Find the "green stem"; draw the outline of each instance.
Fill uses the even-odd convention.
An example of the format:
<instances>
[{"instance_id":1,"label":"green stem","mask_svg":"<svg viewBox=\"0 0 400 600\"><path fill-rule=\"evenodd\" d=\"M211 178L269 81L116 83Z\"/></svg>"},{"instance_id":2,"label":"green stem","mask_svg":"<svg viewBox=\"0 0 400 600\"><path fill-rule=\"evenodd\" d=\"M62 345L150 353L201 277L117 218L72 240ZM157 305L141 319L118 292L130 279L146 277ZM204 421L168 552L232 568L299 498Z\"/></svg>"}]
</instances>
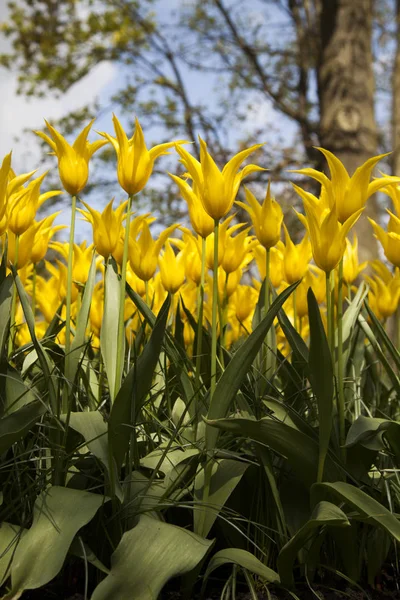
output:
<instances>
[{"instance_id":1,"label":"green stem","mask_svg":"<svg viewBox=\"0 0 400 600\"><path fill-rule=\"evenodd\" d=\"M327 319L327 335L329 347L331 354L332 364L333 362L333 354L334 350L332 346L332 337L333 323L332 318L331 295L331 285L330 272L326 272L326 297Z\"/></svg>"},{"instance_id":2,"label":"green stem","mask_svg":"<svg viewBox=\"0 0 400 600\"><path fill-rule=\"evenodd\" d=\"M338 357L337 362L338 384L338 404L339 426L339 436L342 460L345 460L346 456L346 452L344 447L345 441L345 407L344 384L343 344L343 257L339 264L339 279L337 316L338 338Z\"/></svg>"},{"instance_id":3,"label":"green stem","mask_svg":"<svg viewBox=\"0 0 400 600\"><path fill-rule=\"evenodd\" d=\"M73 269L75 227L76 215L76 196L72 196L71 216L69 242L68 255L67 274L66 297L66 313L65 336L65 373L69 373L70 357L70 351L71 343L70 339L71 331L71 315L72 293L72 287L73 283L72 279ZM63 411L64 413L68 412L69 382L66 380L63 397Z\"/></svg>"},{"instance_id":4,"label":"green stem","mask_svg":"<svg viewBox=\"0 0 400 600\"><path fill-rule=\"evenodd\" d=\"M37 263L33 264L32 281L32 309L34 317L35 317L36 307L36 291L37 273L37 269L36 264Z\"/></svg>"},{"instance_id":5,"label":"green stem","mask_svg":"<svg viewBox=\"0 0 400 600\"><path fill-rule=\"evenodd\" d=\"M297 332L297 311L296 294L296 290L294 290L292 295L293 303L293 321L294 327L296 330Z\"/></svg>"},{"instance_id":6,"label":"green stem","mask_svg":"<svg viewBox=\"0 0 400 600\"><path fill-rule=\"evenodd\" d=\"M266 270L265 287L264 294L265 292L264 309L264 316L266 315L269 309L270 305L270 248L266 249Z\"/></svg>"},{"instance_id":7,"label":"green stem","mask_svg":"<svg viewBox=\"0 0 400 600\"><path fill-rule=\"evenodd\" d=\"M121 386L125 354L125 327L124 316L125 300L126 278L126 274L128 258L131 210L133 196L131 194L128 199L127 214L126 213L125 230L124 243L121 270L119 309L118 318L117 349L118 347L116 365L115 388L115 395L117 394Z\"/></svg>"},{"instance_id":8,"label":"green stem","mask_svg":"<svg viewBox=\"0 0 400 600\"><path fill-rule=\"evenodd\" d=\"M12 296L11 312L10 325L10 330L8 344L8 352L9 358L12 353L14 346L14 341L16 333L16 325L15 321L16 313L17 295L17 291L15 282L14 281ZM15 243L14 266L17 271L18 262L19 248L19 237L20 237L17 233L15 236Z\"/></svg>"},{"instance_id":9,"label":"green stem","mask_svg":"<svg viewBox=\"0 0 400 600\"><path fill-rule=\"evenodd\" d=\"M214 251L213 274L213 287L212 310L212 323L211 358L211 380L210 391L209 410L210 412L216 386L216 373L217 351L217 323L218 301L218 254L219 232L219 220L214 220ZM202 493L202 503L197 534L204 536L204 527L206 515L208 511L207 503L209 499L213 460L212 456L208 455L206 463L204 467L204 481ZM208 441L207 428L210 426L206 426L206 450L214 449L208 447Z\"/></svg>"},{"instance_id":10,"label":"green stem","mask_svg":"<svg viewBox=\"0 0 400 600\"><path fill-rule=\"evenodd\" d=\"M203 317L204 288L205 283L206 247L206 239L202 237L201 260L201 274L200 285L198 289L197 308L197 333L196 356L195 390L197 394L200 386L201 356L202 352Z\"/></svg>"},{"instance_id":11,"label":"green stem","mask_svg":"<svg viewBox=\"0 0 400 600\"><path fill-rule=\"evenodd\" d=\"M217 350L217 324L218 302L218 255L219 233L219 220L215 220L214 229L214 252L213 275L213 286L212 309L212 326L211 357L211 376L210 399L210 404L211 404L215 390L216 384Z\"/></svg>"}]
</instances>

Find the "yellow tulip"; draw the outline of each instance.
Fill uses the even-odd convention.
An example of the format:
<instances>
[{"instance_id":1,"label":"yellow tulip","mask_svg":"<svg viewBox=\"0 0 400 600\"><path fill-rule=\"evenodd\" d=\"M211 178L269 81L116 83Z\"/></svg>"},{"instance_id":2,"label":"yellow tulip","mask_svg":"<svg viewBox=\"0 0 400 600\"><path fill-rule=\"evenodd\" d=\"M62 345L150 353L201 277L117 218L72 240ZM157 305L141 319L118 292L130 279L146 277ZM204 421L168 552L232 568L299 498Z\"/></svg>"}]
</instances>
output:
<instances>
[{"instance_id":1,"label":"yellow tulip","mask_svg":"<svg viewBox=\"0 0 400 600\"><path fill-rule=\"evenodd\" d=\"M72 278L75 284L84 285L87 280L92 259L94 248L93 244L87 247L87 242L85 241L79 245L74 243L73 250L73 257ZM51 242L50 247L58 251L67 261L69 254L69 243L55 242Z\"/></svg>"},{"instance_id":2,"label":"yellow tulip","mask_svg":"<svg viewBox=\"0 0 400 600\"><path fill-rule=\"evenodd\" d=\"M285 279L287 283L292 284L301 279L307 271L312 255L311 245L307 232L300 243L296 245L293 242L287 229L286 225L284 225L285 239L285 244L283 254L283 263Z\"/></svg>"},{"instance_id":3,"label":"yellow tulip","mask_svg":"<svg viewBox=\"0 0 400 600\"><path fill-rule=\"evenodd\" d=\"M400 283L399 270L396 268L395 276L392 275L389 281L384 281L378 276L371 277L367 276L365 278L369 284L371 291L369 298L371 304L371 308L376 311L377 315L385 319L391 316L396 310L399 304L400 294Z\"/></svg>"},{"instance_id":4,"label":"yellow tulip","mask_svg":"<svg viewBox=\"0 0 400 600\"><path fill-rule=\"evenodd\" d=\"M16 235L10 230L8 233L8 239L7 256L9 260L17 270L22 269L30 261L32 248L38 225L32 226L19 236L18 245L18 256L17 263L15 263L16 259L16 245L17 247Z\"/></svg>"},{"instance_id":5,"label":"yellow tulip","mask_svg":"<svg viewBox=\"0 0 400 600\"><path fill-rule=\"evenodd\" d=\"M106 259L113 254L121 237L123 214L128 202L124 202L114 211L112 206L114 199L112 199L105 208L102 213L90 207L89 205L82 201L82 203L86 208L88 212L78 209L88 222L92 223L93 231L93 238L95 247L97 252Z\"/></svg>"},{"instance_id":6,"label":"yellow tulip","mask_svg":"<svg viewBox=\"0 0 400 600\"><path fill-rule=\"evenodd\" d=\"M44 174L30 182L26 188L22 186L18 187L16 191L9 196L7 210L7 228L17 235L20 235L27 231L33 224L37 210L46 200L63 192L56 190L40 194L40 187L47 173Z\"/></svg>"},{"instance_id":7,"label":"yellow tulip","mask_svg":"<svg viewBox=\"0 0 400 600\"><path fill-rule=\"evenodd\" d=\"M248 204L238 201L236 203L249 213L251 218L256 237L260 243L264 248L269 249L277 244L280 238L283 218L283 213L281 208L277 202L271 197L270 188L270 183L268 183L266 195L261 206L252 192L245 186L246 199Z\"/></svg>"},{"instance_id":8,"label":"yellow tulip","mask_svg":"<svg viewBox=\"0 0 400 600\"><path fill-rule=\"evenodd\" d=\"M94 121L94 118L80 133L72 146L64 138L52 125L45 120L46 125L50 133L51 137L40 131L34 132L46 142L52 149L58 160L59 175L64 188L71 196L75 196L79 194L86 185L89 174L89 161L93 154L108 142L104 140L98 140L92 143L88 142L87 138L92 125Z\"/></svg>"},{"instance_id":9,"label":"yellow tulip","mask_svg":"<svg viewBox=\"0 0 400 600\"><path fill-rule=\"evenodd\" d=\"M235 215L230 215L224 222L220 224L219 230L218 247L218 267L222 264L223 259L225 250L225 245L227 237L237 230L243 227L245 224L236 224L228 229L228 227L233 219ZM206 242L206 264L209 269L213 270L214 266L214 233L213 233L207 237Z\"/></svg>"},{"instance_id":10,"label":"yellow tulip","mask_svg":"<svg viewBox=\"0 0 400 600\"><path fill-rule=\"evenodd\" d=\"M270 249L270 281L274 288L278 289L280 286L284 277L283 263L285 246L282 241L279 241L276 246ZM259 274L261 279L264 280L266 276L266 250L261 244L252 249L255 258Z\"/></svg>"},{"instance_id":11,"label":"yellow tulip","mask_svg":"<svg viewBox=\"0 0 400 600\"><path fill-rule=\"evenodd\" d=\"M234 307L234 313L236 318L240 323L244 323L247 319L253 315L258 298L258 293L254 287L247 285L238 285L235 291L230 298L230 307Z\"/></svg>"},{"instance_id":12,"label":"yellow tulip","mask_svg":"<svg viewBox=\"0 0 400 600\"><path fill-rule=\"evenodd\" d=\"M183 284L185 279L185 264L184 266L185 257L183 251L180 251L176 256L169 241L166 241L164 252L160 254L158 262L159 262L161 280L165 290L173 294L177 292Z\"/></svg>"},{"instance_id":13,"label":"yellow tulip","mask_svg":"<svg viewBox=\"0 0 400 600\"><path fill-rule=\"evenodd\" d=\"M262 168L252 164L245 167L240 171L238 171L239 167L247 157L261 147L264 144L258 144L251 147L238 153L220 170L211 156L208 152L206 142L199 137L200 145L200 162L195 159L192 155L183 148L176 146L177 151L181 157L181 162L185 167L189 173L197 189L206 212L213 219L218 221L222 218L231 210L240 186L242 179L253 172L263 170Z\"/></svg>"},{"instance_id":14,"label":"yellow tulip","mask_svg":"<svg viewBox=\"0 0 400 600\"><path fill-rule=\"evenodd\" d=\"M129 140L117 117L113 114L113 122L116 135L115 138L104 132L100 132L113 147L117 156L117 175L120 186L131 196L136 194L144 188L153 170L155 160L162 155L168 154L167 150L177 144L188 143L182 140L157 145L149 150L147 149L142 129L137 118L135 121L135 132Z\"/></svg>"},{"instance_id":15,"label":"yellow tulip","mask_svg":"<svg viewBox=\"0 0 400 600\"><path fill-rule=\"evenodd\" d=\"M346 249L343 256L343 278L344 282L348 284L352 284L356 280L359 275L367 266L367 262L359 263L358 258L358 240L356 235L354 232L353 240L353 244L346 237Z\"/></svg>"},{"instance_id":16,"label":"yellow tulip","mask_svg":"<svg viewBox=\"0 0 400 600\"><path fill-rule=\"evenodd\" d=\"M392 212L388 211L390 218L387 227L387 232L371 218L368 218L375 232L375 236L380 242L383 248L386 257L395 267L400 267L400 219L393 214Z\"/></svg>"},{"instance_id":17,"label":"yellow tulip","mask_svg":"<svg viewBox=\"0 0 400 600\"><path fill-rule=\"evenodd\" d=\"M148 224L144 219L141 226L140 236L137 240L130 238L129 243L129 258L131 266L136 275L145 282L150 280L155 274L157 267L159 254L163 245L172 232L178 227L177 223L164 230L156 241L153 240Z\"/></svg>"},{"instance_id":18,"label":"yellow tulip","mask_svg":"<svg viewBox=\"0 0 400 600\"><path fill-rule=\"evenodd\" d=\"M205 210L202 203L197 186L193 182L193 188L183 179L170 173L169 172L170 177L177 183L181 194L187 203L188 207L190 220L193 230L204 239L208 237L213 232L214 226L214 221Z\"/></svg>"},{"instance_id":19,"label":"yellow tulip","mask_svg":"<svg viewBox=\"0 0 400 600\"><path fill-rule=\"evenodd\" d=\"M308 199L303 197L303 201L306 213L306 217L298 212L297 215L309 233L311 244L313 257L317 266L327 273L331 272L337 265L343 256L346 246L346 236L363 211L363 207L353 214L342 224L338 221L335 208L331 209L327 208L321 213L316 212L314 205L310 203Z\"/></svg>"},{"instance_id":20,"label":"yellow tulip","mask_svg":"<svg viewBox=\"0 0 400 600\"><path fill-rule=\"evenodd\" d=\"M326 201L331 211L336 207L337 219L342 226L349 218L355 214L359 214L364 207L368 198L379 190L392 183L400 183L400 178L388 176L375 179L371 182L370 180L372 172L377 163L388 154L376 156L366 161L363 165L356 169L355 173L350 177L346 169L340 160L331 152L322 148L317 148L326 158L330 170L331 180L325 174L314 169L309 168L291 171L309 176L318 181L321 185L326 195Z\"/></svg>"},{"instance_id":21,"label":"yellow tulip","mask_svg":"<svg viewBox=\"0 0 400 600\"><path fill-rule=\"evenodd\" d=\"M63 225L52 226L55 219L60 213L59 211L43 219L37 223L38 226L35 235L31 252L31 261L35 264L41 261L45 256L48 249L49 242L55 233L65 228L65 226Z\"/></svg>"},{"instance_id":22,"label":"yellow tulip","mask_svg":"<svg viewBox=\"0 0 400 600\"><path fill-rule=\"evenodd\" d=\"M248 228L238 233L234 238L230 233L229 229L224 241L224 248L225 248L221 265L225 272L229 274L244 266L244 263L248 264L253 258L253 256L249 254L254 246L258 245L258 241L247 235L250 228Z\"/></svg>"}]
</instances>

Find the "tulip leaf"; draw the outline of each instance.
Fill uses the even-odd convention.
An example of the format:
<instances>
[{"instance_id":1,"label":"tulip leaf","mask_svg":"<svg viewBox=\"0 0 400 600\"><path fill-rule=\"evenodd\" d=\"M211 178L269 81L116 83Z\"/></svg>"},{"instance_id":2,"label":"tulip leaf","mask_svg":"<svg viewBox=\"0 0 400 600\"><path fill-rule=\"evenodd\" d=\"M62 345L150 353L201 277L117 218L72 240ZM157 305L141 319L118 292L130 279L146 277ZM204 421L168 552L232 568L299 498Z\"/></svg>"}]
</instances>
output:
<instances>
[{"instance_id":1,"label":"tulip leaf","mask_svg":"<svg viewBox=\"0 0 400 600\"><path fill-rule=\"evenodd\" d=\"M188 407L188 410L191 418L195 418L195 408L193 405L193 400L195 396L193 385L186 368L182 364L182 358L177 349L171 340L170 336L166 333L164 343L166 353L174 366L181 389L181 395ZM152 329L156 321L156 317L148 306L138 294L127 284L126 286L127 292L129 296L149 324Z\"/></svg>"},{"instance_id":2,"label":"tulip leaf","mask_svg":"<svg viewBox=\"0 0 400 600\"><path fill-rule=\"evenodd\" d=\"M111 412L109 423L109 438L118 469L120 469L125 455L127 451L132 430L138 416L152 385L154 371L156 367L163 344L170 305L170 296L168 295L154 323L153 330L149 340L138 358L128 373L115 399Z\"/></svg>"},{"instance_id":3,"label":"tulip leaf","mask_svg":"<svg viewBox=\"0 0 400 600\"><path fill-rule=\"evenodd\" d=\"M37 338L35 331L35 320L29 299L21 281L14 269L14 276L17 289L23 311L27 324L33 345L36 351L46 384L48 390L50 402L54 414L59 414L59 406L57 390L58 386L58 383L55 371L55 366L40 342Z\"/></svg>"},{"instance_id":4,"label":"tulip leaf","mask_svg":"<svg viewBox=\"0 0 400 600\"><path fill-rule=\"evenodd\" d=\"M387 334L384 328L370 307L367 300L365 302L365 306L372 323L377 334L377 337L387 349L397 369L400 369L400 355L399 350L395 347L393 343Z\"/></svg>"},{"instance_id":5,"label":"tulip leaf","mask_svg":"<svg viewBox=\"0 0 400 600\"><path fill-rule=\"evenodd\" d=\"M77 371L80 358L85 346L85 337L88 320L95 282L96 268L95 254L93 252L93 255L89 272L83 295L82 301L78 315L74 338L71 344L69 361L65 362L68 369L65 373L65 377L70 383L74 382Z\"/></svg>"},{"instance_id":6,"label":"tulip leaf","mask_svg":"<svg viewBox=\"0 0 400 600\"><path fill-rule=\"evenodd\" d=\"M207 499L208 509L202 523L202 533L205 538L210 531L214 523L229 497L240 481L245 472L248 467L248 463L230 459L221 459L223 460L213 461L209 495ZM201 504L204 482L204 469L202 469L195 478L195 499ZM198 525L201 513L205 509L199 503L199 509L194 511L194 529L198 532Z\"/></svg>"},{"instance_id":7,"label":"tulip leaf","mask_svg":"<svg viewBox=\"0 0 400 600\"><path fill-rule=\"evenodd\" d=\"M268 418L259 420L236 418L215 420L205 420L209 425L241 437L246 437L266 445L276 452L286 457L292 469L308 489L314 482L318 464L318 444L316 440L286 424ZM329 480L335 481L340 478L340 470L328 455L326 460L325 477Z\"/></svg>"},{"instance_id":8,"label":"tulip leaf","mask_svg":"<svg viewBox=\"0 0 400 600\"><path fill-rule=\"evenodd\" d=\"M387 508L356 486L343 482L328 483L324 482L313 485L311 492L314 504L327 496L337 498L340 502L344 502L359 513L362 521L381 527L391 535L396 541L400 542L400 522Z\"/></svg>"},{"instance_id":9,"label":"tulip leaf","mask_svg":"<svg viewBox=\"0 0 400 600\"><path fill-rule=\"evenodd\" d=\"M286 314L282 307L277 316L282 330L297 360L298 364L304 367L308 365L309 353L308 347L303 339L292 324Z\"/></svg>"},{"instance_id":10,"label":"tulip leaf","mask_svg":"<svg viewBox=\"0 0 400 600\"><path fill-rule=\"evenodd\" d=\"M7 341L9 333L11 309L12 296L13 280L12 276L10 273L2 282L0 288L0 357L3 361Z\"/></svg>"},{"instance_id":11,"label":"tulip leaf","mask_svg":"<svg viewBox=\"0 0 400 600\"><path fill-rule=\"evenodd\" d=\"M16 549L11 568L12 597L19 594L28 589L38 589L53 579L60 571L72 542L77 532L93 518L99 508L107 499L101 495L75 489L53 486L44 491L37 499L34 506L33 524L22 538Z\"/></svg>"},{"instance_id":12,"label":"tulip leaf","mask_svg":"<svg viewBox=\"0 0 400 600\"><path fill-rule=\"evenodd\" d=\"M310 346L308 368L309 366L309 378L312 388L317 400L319 424L319 450L318 475L319 481L323 479L324 466L328 449L331 434L333 407L334 385L334 375L333 371L332 358L320 313L319 307L313 291L309 287L307 295L309 317L310 335Z\"/></svg>"},{"instance_id":13,"label":"tulip leaf","mask_svg":"<svg viewBox=\"0 0 400 600\"><path fill-rule=\"evenodd\" d=\"M368 288L363 282L358 289L356 294L347 308L343 316L342 330L343 354L343 367L345 371L350 355L352 337L357 320L364 303L364 301L368 293Z\"/></svg>"},{"instance_id":14,"label":"tulip leaf","mask_svg":"<svg viewBox=\"0 0 400 600\"><path fill-rule=\"evenodd\" d=\"M297 282L284 290L273 302L267 314L256 328L235 353L217 383L207 417L208 419L212 420L224 418L227 414L230 406L251 367L256 356L263 344L266 336L273 323L276 316L284 303L296 288L299 282ZM218 430L206 428L206 444L208 449L214 449L218 438Z\"/></svg>"},{"instance_id":15,"label":"tulip leaf","mask_svg":"<svg viewBox=\"0 0 400 600\"><path fill-rule=\"evenodd\" d=\"M36 398L33 388L28 387L23 380L19 372L8 364L7 367L7 372L5 378L5 392L6 396L5 401L4 411L9 414L17 410L23 406L34 401Z\"/></svg>"},{"instance_id":16,"label":"tulip leaf","mask_svg":"<svg viewBox=\"0 0 400 600\"><path fill-rule=\"evenodd\" d=\"M159 595L164 585L170 578L187 573L196 567L204 558L213 542L202 538L185 529L142 515L135 527L124 534L117 548L111 558L111 573L96 587L91 600L155 600Z\"/></svg>"},{"instance_id":17,"label":"tulip leaf","mask_svg":"<svg viewBox=\"0 0 400 600\"><path fill-rule=\"evenodd\" d=\"M26 435L33 426L47 410L45 405L42 401L36 400L23 406L17 410L0 419L0 455L6 451L16 442Z\"/></svg>"},{"instance_id":18,"label":"tulip leaf","mask_svg":"<svg viewBox=\"0 0 400 600\"><path fill-rule=\"evenodd\" d=\"M280 583L280 579L278 573L277 573L265 565L251 553L245 550L237 548L228 548L219 551L212 557L209 563L203 579L203 593L207 581L213 571L222 566L228 564L235 564L257 575L264 580L271 583Z\"/></svg>"},{"instance_id":19,"label":"tulip leaf","mask_svg":"<svg viewBox=\"0 0 400 600\"><path fill-rule=\"evenodd\" d=\"M26 530L22 529L18 526L3 521L0 526L0 585L1 587L9 575L12 561L17 544Z\"/></svg>"},{"instance_id":20,"label":"tulip leaf","mask_svg":"<svg viewBox=\"0 0 400 600\"><path fill-rule=\"evenodd\" d=\"M105 369L107 376L111 400L113 402L115 398L117 390L116 376L117 360L118 352L124 355L125 349L125 337L120 348L118 346L118 334L119 308L121 289L120 283L115 265L113 261L109 261L106 265L104 299L104 308L103 317L100 335L100 345Z\"/></svg>"},{"instance_id":21,"label":"tulip leaf","mask_svg":"<svg viewBox=\"0 0 400 600\"><path fill-rule=\"evenodd\" d=\"M69 422L69 426L82 435L89 449L96 458L98 458L105 468L109 473L109 462L108 429L107 424L99 411L91 411L89 412L74 412L70 413ZM123 495L119 482L116 482L116 496L122 503ZM65 422L65 415L63 419Z\"/></svg>"},{"instance_id":22,"label":"tulip leaf","mask_svg":"<svg viewBox=\"0 0 400 600\"><path fill-rule=\"evenodd\" d=\"M377 356L379 360L386 372L392 384L398 395L400 395L400 380L390 364L383 351L371 328L367 322L361 312L358 317L358 321L363 332L369 341Z\"/></svg>"},{"instance_id":23,"label":"tulip leaf","mask_svg":"<svg viewBox=\"0 0 400 600\"><path fill-rule=\"evenodd\" d=\"M295 560L298 553L310 538L314 530L326 525L340 527L350 526L347 516L340 508L329 502L322 501L315 506L310 518L285 545L281 550L278 557L277 564L278 570L282 585L292 588L294 587L293 566Z\"/></svg>"}]
</instances>

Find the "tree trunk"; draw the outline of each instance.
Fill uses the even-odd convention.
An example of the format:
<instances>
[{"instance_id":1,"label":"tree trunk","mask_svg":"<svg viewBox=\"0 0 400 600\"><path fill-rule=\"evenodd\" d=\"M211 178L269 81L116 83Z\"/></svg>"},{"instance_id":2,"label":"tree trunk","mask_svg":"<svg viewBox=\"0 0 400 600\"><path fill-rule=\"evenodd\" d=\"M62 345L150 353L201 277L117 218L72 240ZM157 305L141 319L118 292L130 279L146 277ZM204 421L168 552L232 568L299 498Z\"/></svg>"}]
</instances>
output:
<instances>
[{"instance_id":1,"label":"tree trunk","mask_svg":"<svg viewBox=\"0 0 400 600\"><path fill-rule=\"evenodd\" d=\"M400 175L400 0L396 0L396 24L397 41L395 58L393 67L392 84L392 146L393 150L392 159L392 175Z\"/></svg>"},{"instance_id":2,"label":"tree trunk","mask_svg":"<svg viewBox=\"0 0 400 600\"><path fill-rule=\"evenodd\" d=\"M322 146L332 151L344 164L350 174L367 159L377 154L377 128L374 112L374 97L375 85L372 64L372 0L326 0L322 2L321 23L321 50L318 71L318 90L320 105L320 137ZM371 227L364 213L357 223L356 230L359 240L360 253L363 260L377 258L377 245L374 241ZM378 207L376 198L369 198L366 213L373 218L377 218Z\"/></svg>"}]
</instances>

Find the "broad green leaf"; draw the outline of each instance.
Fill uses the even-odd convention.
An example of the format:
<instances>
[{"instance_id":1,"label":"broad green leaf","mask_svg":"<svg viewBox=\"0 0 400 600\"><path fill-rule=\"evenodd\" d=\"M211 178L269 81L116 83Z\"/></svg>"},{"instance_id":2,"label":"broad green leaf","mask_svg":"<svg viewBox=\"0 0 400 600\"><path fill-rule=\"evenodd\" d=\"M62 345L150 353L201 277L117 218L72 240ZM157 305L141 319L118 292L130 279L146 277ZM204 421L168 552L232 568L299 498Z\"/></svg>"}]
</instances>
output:
<instances>
[{"instance_id":1,"label":"broad green leaf","mask_svg":"<svg viewBox=\"0 0 400 600\"><path fill-rule=\"evenodd\" d=\"M11 309L12 295L13 279L11 274L9 274L2 283L0 287L0 358L4 359L4 352L9 332Z\"/></svg>"},{"instance_id":2,"label":"broad green leaf","mask_svg":"<svg viewBox=\"0 0 400 600\"><path fill-rule=\"evenodd\" d=\"M22 407L16 411L0 419L0 454L2 454L12 446L12 444L18 441L28 433L31 428L47 410L43 402L36 400Z\"/></svg>"},{"instance_id":3,"label":"broad green leaf","mask_svg":"<svg viewBox=\"0 0 400 600\"><path fill-rule=\"evenodd\" d=\"M124 534L117 548L111 558L111 573L96 587L91 600L156 600L166 582L171 578L191 571L202 561L213 542L203 539L189 531L142 515L136 527Z\"/></svg>"},{"instance_id":4,"label":"broad green leaf","mask_svg":"<svg viewBox=\"0 0 400 600\"><path fill-rule=\"evenodd\" d=\"M209 495L207 499L207 511L202 523L202 533L205 538L207 536L229 497L240 481L243 475L248 467L248 463L230 459L222 459L217 461L213 461ZM204 468L196 475L194 493L195 497L195 501L199 502L199 508L194 510L194 530L198 531L200 516L204 508L201 504L203 494L204 478Z\"/></svg>"},{"instance_id":5,"label":"broad green leaf","mask_svg":"<svg viewBox=\"0 0 400 600\"><path fill-rule=\"evenodd\" d=\"M309 378L312 388L317 400L319 425L319 445L318 480L322 481L324 472L324 466L329 446L332 426L334 383L334 375L333 371L332 358L320 313L319 307L313 291L309 288L307 295L310 331L309 372Z\"/></svg>"},{"instance_id":6,"label":"broad green leaf","mask_svg":"<svg viewBox=\"0 0 400 600\"><path fill-rule=\"evenodd\" d=\"M101 461L107 472L109 471L108 427L100 412L96 411L88 412L71 412L70 417L69 426L82 435L90 451ZM121 487L116 481L116 494L119 500L122 501L123 495ZM65 422L65 415L63 419Z\"/></svg>"},{"instance_id":7,"label":"broad green leaf","mask_svg":"<svg viewBox=\"0 0 400 600\"><path fill-rule=\"evenodd\" d=\"M37 397L31 388L26 385L18 371L9 365L7 365L7 371L5 385L5 390L6 396L5 401L4 412L7 414L14 412L23 406L34 401Z\"/></svg>"},{"instance_id":8,"label":"broad green leaf","mask_svg":"<svg viewBox=\"0 0 400 600\"><path fill-rule=\"evenodd\" d=\"M40 588L53 579L60 571L72 542L77 532L93 518L99 508L107 499L103 496L79 490L55 486L43 492L37 499L34 506L33 524L22 538L17 547L12 564L11 573L12 588L11 593L11 599L26 590Z\"/></svg>"},{"instance_id":9,"label":"broad green leaf","mask_svg":"<svg viewBox=\"0 0 400 600\"><path fill-rule=\"evenodd\" d=\"M87 282L86 282L81 305L77 317L77 321L75 335L71 344L69 362L66 363L68 370L65 374L67 380L72 383L74 382L81 356L85 346L85 337L95 281L96 271L96 265L95 254L93 253L91 265L89 270Z\"/></svg>"},{"instance_id":10,"label":"broad green leaf","mask_svg":"<svg viewBox=\"0 0 400 600\"><path fill-rule=\"evenodd\" d=\"M297 360L300 365L305 366L308 364L309 355L309 351L307 346L305 342L301 336L294 327L285 313L284 309L281 309L278 314L278 319L281 327L293 353Z\"/></svg>"},{"instance_id":11,"label":"broad green leaf","mask_svg":"<svg viewBox=\"0 0 400 600\"><path fill-rule=\"evenodd\" d=\"M300 550L310 538L314 530L326 525L339 527L350 526L347 516L342 510L329 502L321 501L314 509L309 520L287 543L282 549L279 554L277 564L280 577L282 584L290 588L294 587L293 569L293 565L297 555Z\"/></svg>"},{"instance_id":12,"label":"broad green leaf","mask_svg":"<svg viewBox=\"0 0 400 600\"><path fill-rule=\"evenodd\" d=\"M14 274L15 282L23 311L27 324L32 342L37 354L43 374L44 378L46 382L51 406L54 414L59 415L59 411L60 405L58 401L58 396L57 391L58 383L55 371L55 366L40 342L36 337L35 328L35 320L31 306L30 301L19 277L15 272Z\"/></svg>"},{"instance_id":13,"label":"broad green leaf","mask_svg":"<svg viewBox=\"0 0 400 600\"><path fill-rule=\"evenodd\" d=\"M384 368L389 378L391 383L399 396L400 394L400 382L399 378L393 369L386 357L380 345L371 328L367 322L361 312L358 317L358 321L363 332L368 339L376 354L380 362Z\"/></svg>"},{"instance_id":14,"label":"broad green leaf","mask_svg":"<svg viewBox=\"0 0 400 600\"><path fill-rule=\"evenodd\" d=\"M217 383L216 388L209 409L207 418L211 420L224 418L227 414L230 406L233 401L264 341L268 331L273 324L274 319L284 303L296 288L299 282L297 282L284 290L273 302L267 314L257 327L234 354L232 359L222 374L220 379ZM214 429L206 428L206 443L207 449L214 449L218 438L218 430Z\"/></svg>"},{"instance_id":15,"label":"broad green leaf","mask_svg":"<svg viewBox=\"0 0 400 600\"><path fill-rule=\"evenodd\" d=\"M17 543L21 539L21 535L26 531L15 525L3 521L0 526L0 587L8 577L10 572L11 564L16 548Z\"/></svg>"},{"instance_id":16,"label":"broad green leaf","mask_svg":"<svg viewBox=\"0 0 400 600\"><path fill-rule=\"evenodd\" d=\"M213 571L222 566L228 564L235 564L257 575L267 582L274 583L280 583L280 579L278 573L277 573L265 565L251 553L245 550L236 548L227 548L218 552L211 558L204 576L203 585L203 591L207 581Z\"/></svg>"},{"instance_id":17,"label":"broad green leaf","mask_svg":"<svg viewBox=\"0 0 400 600\"><path fill-rule=\"evenodd\" d=\"M318 464L318 444L316 440L286 424L266 418L258 421L250 419L234 418L211 420L206 421L210 426L215 427L241 437L247 437L266 445L286 458L300 480L309 488L314 482ZM341 477L340 468L327 456L325 468L325 478L331 481L335 481Z\"/></svg>"},{"instance_id":18,"label":"broad green leaf","mask_svg":"<svg viewBox=\"0 0 400 600\"><path fill-rule=\"evenodd\" d=\"M352 424L348 432L346 440L346 448L349 448L359 443L368 448L374 450L381 450L384 445L382 438L382 432L379 427L384 423L389 422L385 419L375 418L368 417L361 415Z\"/></svg>"},{"instance_id":19,"label":"broad green leaf","mask_svg":"<svg viewBox=\"0 0 400 600\"><path fill-rule=\"evenodd\" d=\"M112 451L115 458L118 470L121 468L127 450L134 425L152 385L153 377L164 339L170 304L170 296L168 295L155 321L152 333L148 342L127 375L115 399L111 412L109 423L109 440L111 441Z\"/></svg>"},{"instance_id":20,"label":"broad green leaf","mask_svg":"<svg viewBox=\"0 0 400 600\"><path fill-rule=\"evenodd\" d=\"M326 483L314 484L312 491L312 496L314 503L318 501L326 495L333 496L342 502L344 502L360 513L362 520L370 524L381 527L389 533L396 541L400 541L400 522L390 511L377 501L356 486L343 482L337 482L335 483Z\"/></svg>"},{"instance_id":21,"label":"broad green leaf","mask_svg":"<svg viewBox=\"0 0 400 600\"><path fill-rule=\"evenodd\" d=\"M181 396L187 406L191 418L195 418L195 407L193 401L196 394L194 390L192 382L188 374L186 366L182 366L182 358L179 352L171 340L170 336L167 333L164 340L165 349L168 356L174 366L181 389ZM156 321L156 317L148 306L138 294L127 284L126 286L127 294L137 307L140 312L144 317L152 329Z\"/></svg>"},{"instance_id":22,"label":"broad green leaf","mask_svg":"<svg viewBox=\"0 0 400 600\"><path fill-rule=\"evenodd\" d=\"M370 307L367 300L365 302L365 306L372 323L377 333L377 337L386 348L388 351L397 369L400 369L400 356L399 349L396 348L386 332L384 328Z\"/></svg>"},{"instance_id":23,"label":"broad green leaf","mask_svg":"<svg viewBox=\"0 0 400 600\"><path fill-rule=\"evenodd\" d=\"M346 309L343 316L342 327L342 340L344 352L343 353L343 366L345 372L350 355L351 342L355 329L355 325L363 305L365 299L368 293L368 287L362 282L350 304Z\"/></svg>"},{"instance_id":24,"label":"broad green leaf","mask_svg":"<svg viewBox=\"0 0 400 600\"><path fill-rule=\"evenodd\" d=\"M100 335L100 340L101 352L107 377L111 400L113 402L116 395L116 375L117 357L118 353L124 354L125 350L125 338L121 347L118 347L118 336L119 306L121 289L120 283L114 262L109 261L106 267L105 279L104 304L103 318Z\"/></svg>"}]
</instances>

